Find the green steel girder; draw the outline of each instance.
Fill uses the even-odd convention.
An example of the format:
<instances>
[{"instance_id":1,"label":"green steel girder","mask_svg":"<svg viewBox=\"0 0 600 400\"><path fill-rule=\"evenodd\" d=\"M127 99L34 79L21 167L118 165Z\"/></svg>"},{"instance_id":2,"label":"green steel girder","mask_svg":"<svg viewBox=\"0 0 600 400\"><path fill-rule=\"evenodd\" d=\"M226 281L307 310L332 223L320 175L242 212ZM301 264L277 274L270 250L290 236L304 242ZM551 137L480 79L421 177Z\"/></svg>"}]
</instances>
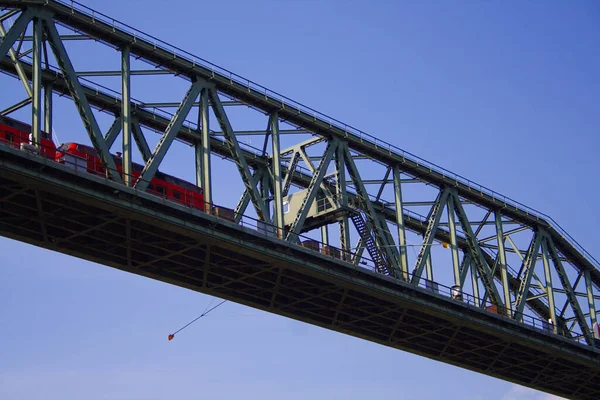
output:
<instances>
[{"instance_id":1,"label":"green steel girder","mask_svg":"<svg viewBox=\"0 0 600 400\"><path fill-rule=\"evenodd\" d=\"M120 116L117 116L111 125L106 134L104 137L104 139L106 143L107 148L110 149L121 131L122 127L122 120Z\"/></svg>"},{"instance_id":2,"label":"green steel girder","mask_svg":"<svg viewBox=\"0 0 600 400\"><path fill-rule=\"evenodd\" d=\"M344 150L344 161L349 174L353 182L357 192L357 198L365 211L366 216L371 222L376 244L380 247L380 251L385 254L389 272L391 276L396 277L402 276L398 265L398 261L393 251L393 244L388 242L382 226L381 221L369 197L368 192L365 187L357 167L350 153L347 143L340 143Z\"/></svg>"},{"instance_id":3,"label":"green steel girder","mask_svg":"<svg viewBox=\"0 0 600 400\"><path fill-rule=\"evenodd\" d=\"M0 115L5 116L10 114L32 103L32 98L27 98L13 105L8 107L0 112Z\"/></svg>"},{"instance_id":4,"label":"green steel girder","mask_svg":"<svg viewBox=\"0 0 600 400\"><path fill-rule=\"evenodd\" d=\"M472 229L457 192L454 189L450 192L453 199L453 205L463 229L466 235L466 239L473 257L473 261L480 275L488 293L491 297L492 302L499 307L504 307L504 303L501 298L497 290L491 270L483 256L483 254L476 237L474 235Z\"/></svg>"},{"instance_id":5,"label":"green steel girder","mask_svg":"<svg viewBox=\"0 0 600 400\"><path fill-rule=\"evenodd\" d=\"M209 89L208 94L211 101L214 113L225 135L226 140L228 144L235 163L254 206L259 219L266 222L270 222L266 205L261 196L258 192L256 186L252 182L252 176L245 158L242 152L234 132L220 100L218 93L214 89Z\"/></svg>"},{"instance_id":6,"label":"green steel girder","mask_svg":"<svg viewBox=\"0 0 600 400\"><path fill-rule=\"evenodd\" d=\"M19 59L18 58L18 52L15 51L11 45L9 49L9 55L14 64L18 74L19 78L23 85L26 91L29 98L33 97L33 94L31 86ZM4 27L3 22L0 21L0 38L4 38L6 35L6 31ZM5 54L0 53L0 60ZM7 44L9 43L7 40Z\"/></svg>"},{"instance_id":7,"label":"green steel girder","mask_svg":"<svg viewBox=\"0 0 600 400\"><path fill-rule=\"evenodd\" d=\"M152 153L141 129L140 124L137 118L133 116L132 121L132 135L145 164L150 158Z\"/></svg>"},{"instance_id":8,"label":"green steel girder","mask_svg":"<svg viewBox=\"0 0 600 400\"><path fill-rule=\"evenodd\" d=\"M416 227L420 227L420 222L415 220L414 218L412 219L408 219L407 217L407 227L412 228ZM439 237L441 236L439 235L445 235L444 231L436 230L433 234L434 236ZM387 219L388 218L389 220L390 213L386 211L385 214ZM459 240L459 245L463 248L464 248L464 244L460 244L462 240ZM594 276L591 272L590 275ZM182 128L182 130L186 130L184 129Z\"/></svg>"},{"instance_id":9,"label":"green steel girder","mask_svg":"<svg viewBox=\"0 0 600 400\"><path fill-rule=\"evenodd\" d=\"M6 56L8 52L12 53L12 49L13 45L18 38L24 33L29 23L35 14L33 10L28 9L20 14L15 22L10 28L8 32L2 34L2 40L0 43L0 62Z\"/></svg>"},{"instance_id":10,"label":"green steel girder","mask_svg":"<svg viewBox=\"0 0 600 400\"><path fill-rule=\"evenodd\" d=\"M334 157L336 150L340 144L337 140L328 141L328 143L322 158L315 172L312 177L307 189L307 193L302 202L296 218L289 228L289 232L287 236L288 240L297 241L297 236L301 230L310 208L316 196L331 161Z\"/></svg>"},{"instance_id":11,"label":"green steel girder","mask_svg":"<svg viewBox=\"0 0 600 400\"><path fill-rule=\"evenodd\" d=\"M415 285L419 285L422 273L429 259L431 247L434 239L436 230L441 218L450 193L449 189L442 189L438 194L434 204L429 213L427 220L427 227L423 236L423 242L414 267L411 280L411 283Z\"/></svg>"},{"instance_id":12,"label":"green steel girder","mask_svg":"<svg viewBox=\"0 0 600 400\"><path fill-rule=\"evenodd\" d=\"M193 103L196 99L204 87L204 83L200 81L194 81L188 90L177 111L173 116L170 123L165 130L164 134L159 141L154 151L142 170L141 175L134 186L137 190L145 191L167 152L171 144L177 135L186 117L190 111Z\"/></svg>"},{"instance_id":13,"label":"green steel girder","mask_svg":"<svg viewBox=\"0 0 600 400\"><path fill-rule=\"evenodd\" d=\"M566 291L567 298L574 312L581 330L589 346L593 344L593 336L591 330L586 323L584 315L574 293L573 287L570 283L559 256L551 237L545 234L545 238L548 245L548 249L558 275L563 287Z\"/></svg>"},{"instance_id":14,"label":"green steel girder","mask_svg":"<svg viewBox=\"0 0 600 400\"><path fill-rule=\"evenodd\" d=\"M108 175L116 182L123 183L122 179L118 173L113 159L101 133L97 122L92 112L84 91L78 80L71 62L65 48L61 41L53 20L47 17L44 21L50 45L58 62L68 88L74 101L83 123L93 145L97 151Z\"/></svg>"},{"instance_id":15,"label":"green steel girder","mask_svg":"<svg viewBox=\"0 0 600 400\"><path fill-rule=\"evenodd\" d=\"M522 320L524 307L527 301L527 296L534 271L540 247L542 235L540 232L535 232L528 251L523 260L519 275L521 281L519 289L515 297L515 308L513 318L520 320Z\"/></svg>"}]
</instances>

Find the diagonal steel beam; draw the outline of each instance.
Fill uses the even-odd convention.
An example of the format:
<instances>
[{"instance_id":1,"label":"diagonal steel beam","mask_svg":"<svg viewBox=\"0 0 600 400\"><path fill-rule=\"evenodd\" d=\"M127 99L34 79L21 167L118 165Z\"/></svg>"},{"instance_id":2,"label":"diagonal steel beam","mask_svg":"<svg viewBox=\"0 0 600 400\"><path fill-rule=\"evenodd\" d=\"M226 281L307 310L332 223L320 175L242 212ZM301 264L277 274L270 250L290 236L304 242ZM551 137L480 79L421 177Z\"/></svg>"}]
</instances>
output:
<instances>
[{"instance_id":1,"label":"diagonal steel beam","mask_svg":"<svg viewBox=\"0 0 600 400\"><path fill-rule=\"evenodd\" d=\"M150 183L159 166L180 129L191 109L193 103L199 95L203 85L202 81L195 80L188 90L178 109L174 114L170 122L149 159L146 163L140 177L133 187L141 191L145 191Z\"/></svg>"},{"instance_id":2,"label":"diagonal steel beam","mask_svg":"<svg viewBox=\"0 0 600 400\"><path fill-rule=\"evenodd\" d=\"M437 196L435 203L431 209L427 220L428 222L426 230L423 236L423 243L417 258L411 281L412 284L418 285L424 268L428 260L429 260L430 250L432 244L442 215L445 207L446 207L449 194L449 189L442 189ZM428 279L432 280L428 275Z\"/></svg>"},{"instance_id":3,"label":"diagonal steel beam","mask_svg":"<svg viewBox=\"0 0 600 400\"><path fill-rule=\"evenodd\" d=\"M466 237L468 246L473 256L473 262L477 268L486 289L491 298L492 302L499 307L504 308L504 304L495 284L492 272L484 257L476 237L475 237L470 224L459 197L455 189L452 190L453 205Z\"/></svg>"},{"instance_id":4,"label":"diagonal steel beam","mask_svg":"<svg viewBox=\"0 0 600 400\"><path fill-rule=\"evenodd\" d=\"M132 135L144 162L147 162L150 158L152 154L140 126L139 120L135 116L132 120Z\"/></svg>"},{"instance_id":5,"label":"diagonal steel beam","mask_svg":"<svg viewBox=\"0 0 600 400\"><path fill-rule=\"evenodd\" d=\"M235 134L216 90L212 89L208 90L209 96L215 116L219 123L224 134L231 151L233 160L237 166L240 174L248 192L251 200L255 208L258 218L263 221L268 222L268 212L267 207L256 187L253 183L251 173L245 158L243 155Z\"/></svg>"},{"instance_id":6,"label":"diagonal steel beam","mask_svg":"<svg viewBox=\"0 0 600 400\"><path fill-rule=\"evenodd\" d=\"M27 98L1 111L0 110L0 115L4 116L12 113L28 105L32 102L32 98Z\"/></svg>"},{"instance_id":7,"label":"diagonal steel beam","mask_svg":"<svg viewBox=\"0 0 600 400\"><path fill-rule=\"evenodd\" d=\"M529 249L523 261L521 268L523 274L518 292L516 294L514 317L515 319L522 320L523 312L529 291L530 284L533 276L541 241L541 233L536 231L534 237L530 244Z\"/></svg>"},{"instance_id":8,"label":"diagonal steel beam","mask_svg":"<svg viewBox=\"0 0 600 400\"><path fill-rule=\"evenodd\" d=\"M9 55L15 66L18 76L24 87L28 95L31 99L32 95L32 89L30 85L22 65L18 58L18 54L11 46L9 49ZM0 20L0 38L4 38L6 35L6 31L2 22Z\"/></svg>"},{"instance_id":9,"label":"diagonal steel beam","mask_svg":"<svg viewBox=\"0 0 600 400\"><path fill-rule=\"evenodd\" d=\"M569 302L574 312L582 332L589 346L593 344L593 337L591 331L586 322L585 317L582 311L568 277L564 268L552 239L549 235L545 234L545 237L548 244L548 249L556 270L556 271L564 289Z\"/></svg>"},{"instance_id":10,"label":"diagonal steel beam","mask_svg":"<svg viewBox=\"0 0 600 400\"><path fill-rule=\"evenodd\" d=\"M332 207L337 207L338 200L333 195L327 186L321 181L320 188L324 194L326 199L330 203ZM315 174L315 168L312 162L307 155L304 148L302 146L298 152L301 157L313 175Z\"/></svg>"},{"instance_id":11,"label":"diagonal steel beam","mask_svg":"<svg viewBox=\"0 0 600 400\"><path fill-rule=\"evenodd\" d=\"M104 138L107 148L111 148L114 142L118 136L121 130L122 125L122 121L120 116L117 116L113 122L113 123L107 132Z\"/></svg>"},{"instance_id":12,"label":"diagonal steel beam","mask_svg":"<svg viewBox=\"0 0 600 400\"><path fill-rule=\"evenodd\" d=\"M358 197L366 209L366 215L371 222L373 227L373 231L375 235L375 241L382 249L383 254L385 254L388 264L389 271L391 276L397 277L401 276L401 271L398 265L398 261L393 251L394 245L388 242L379 218L371 201L368 193L363 183L357 167L350 153L347 143L344 143L345 161L347 169L356 189Z\"/></svg>"},{"instance_id":13,"label":"diagonal steel beam","mask_svg":"<svg viewBox=\"0 0 600 400\"><path fill-rule=\"evenodd\" d=\"M288 240L297 240L297 236L301 230L303 226L309 210L316 196L330 163L339 144L338 140L332 140L328 142L327 147L321 160L308 186L307 193L302 202L300 208L287 236Z\"/></svg>"},{"instance_id":14,"label":"diagonal steel beam","mask_svg":"<svg viewBox=\"0 0 600 400\"><path fill-rule=\"evenodd\" d=\"M239 222L243 216L250 201L250 195L248 189L246 188L239 201L235 209L234 217L235 219L235 223L239 223ZM262 168L255 170L251 178L253 187L256 187L256 183L261 180L264 172Z\"/></svg>"},{"instance_id":15,"label":"diagonal steel beam","mask_svg":"<svg viewBox=\"0 0 600 400\"><path fill-rule=\"evenodd\" d=\"M100 155L102 163L107 171L108 176L118 183L123 183L121 177L116 169L115 163L103 138L96 120L92 112L82 87L79 82L69 57L59 35L53 20L48 18L44 20L50 45L64 77L67 86L74 101L83 123L93 145Z\"/></svg>"},{"instance_id":16,"label":"diagonal steel beam","mask_svg":"<svg viewBox=\"0 0 600 400\"><path fill-rule=\"evenodd\" d=\"M284 179L282 191L282 196L287 196L292 182L293 178L300 156L298 152L294 152L293 156L287 169L287 173Z\"/></svg>"},{"instance_id":17,"label":"diagonal steel beam","mask_svg":"<svg viewBox=\"0 0 600 400\"><path fill-rule=\"evenodd\" d=\"M23 34L27 27L30 21L34 17L33 12L29 8L21 14L10 28L9 31L4 34L1 42L0 43L0 62L3 59L12 47L15 41Z\"/></svg>"}]
</instances>

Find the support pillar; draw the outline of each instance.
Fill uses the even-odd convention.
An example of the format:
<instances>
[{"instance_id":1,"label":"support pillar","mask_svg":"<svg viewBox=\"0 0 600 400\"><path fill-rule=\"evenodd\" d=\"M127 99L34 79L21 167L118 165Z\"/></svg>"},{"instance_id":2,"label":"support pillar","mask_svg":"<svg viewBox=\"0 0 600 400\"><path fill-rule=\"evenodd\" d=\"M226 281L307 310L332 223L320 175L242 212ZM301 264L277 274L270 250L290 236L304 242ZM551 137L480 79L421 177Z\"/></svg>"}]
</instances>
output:
<instances>
[{"instance_id":1,"label":"support pillar","mask_svg":"<svg viewBox=\"0 0 600 400\"><path fill-rule=\"evenodd\" d=\"M52 88L52 84L47 82L44 86L44 131L51 135L52 135L52 127L53 123L52 118L52 108L53 110L52 101L52 97L53 93Z\"/></svg>"},{"instance_id":2,"label":"support pillar","mask_svg":"<svg viewBox=\"0 0 600 400\"><path fill-rule=\"evenodd\" d=\"M455 214L454 203L455 199L451 195L448 200L448 207L447 211L448 215L449 230L450 236L450 244L452 255L454 275L454 281L455 285L461 285L460 272L460 265L457 241L456 230L456 218Z\"/></svg>"},{"instance_id":3,"label":"support pillar","mask_svg":"<svg viewBox=\"0 0 600 400\"><path fill-rule=\"evenodd\" d=\"M502 220L502 216L500 211L496 209L495 214L495 223L497 232L497 236L498 252L501 271L501 275L503 290L505 309L506 307L506 315L511 315L512 305L512 299L511 301L508 279L507 263Z\"/></svg>"}]
</instances>

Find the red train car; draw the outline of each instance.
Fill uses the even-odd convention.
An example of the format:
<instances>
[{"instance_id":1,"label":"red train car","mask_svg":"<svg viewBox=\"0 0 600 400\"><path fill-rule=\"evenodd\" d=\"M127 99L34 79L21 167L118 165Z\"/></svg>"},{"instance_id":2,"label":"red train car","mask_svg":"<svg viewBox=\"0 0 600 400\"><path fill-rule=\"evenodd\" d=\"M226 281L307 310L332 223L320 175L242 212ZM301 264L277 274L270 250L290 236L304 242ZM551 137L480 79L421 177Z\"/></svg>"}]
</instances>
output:
<instances>
[{"instance_id":1,"label":"red train car","mask_svg":"<svg viewBox=\"0 0 600 400\"><path fill-rule=\"evenodd\" d=\"M5 116L0 116L0 144L4 144L13 147L31 151L33 150L45 157L54 160L56 147L52 139L51 133L42 131L39 149L37 149L33 146L30 146L31 127L28 125L21 122Z\"/></svg>"},{"instance_id":2,"label":"red train car","mask_svg":"<svg viewBox=\"0 0 600 400\"><path fill-rule=\"evenodd\" d=\"M149 185L147 191L173 201L179 202L200 210L204 211L206 206L202 189L186 181L161 172L157 171L154 176ZM76 143L65 143L58 147L55 157L56 161L64 164L78 170L104 176L106 171L97 152L93 147ZM132 163L132 181L135 183L139 178L144 167L136 163ZM113 155L113 159L116 167L120 175L123 176L122 165L122 158L118 155Z\"/></svg>"}]
</instances>

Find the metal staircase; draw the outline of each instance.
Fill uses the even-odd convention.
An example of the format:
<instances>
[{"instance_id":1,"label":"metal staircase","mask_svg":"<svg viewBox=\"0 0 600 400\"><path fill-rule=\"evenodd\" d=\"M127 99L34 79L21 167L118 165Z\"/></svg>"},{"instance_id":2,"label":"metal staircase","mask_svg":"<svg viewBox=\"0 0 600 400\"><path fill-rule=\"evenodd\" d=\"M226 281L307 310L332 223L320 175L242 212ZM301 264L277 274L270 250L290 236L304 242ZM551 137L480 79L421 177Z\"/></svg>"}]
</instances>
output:
<instances>
[{"instance_id":1,"label":"metal staircase","mask_svg":"<svg viewBox=\"0 0 600 400\"><path fill-rule=\"evenodd\" d=\"M367 229L365 221L362 216L359 212L352 212L350 217L364 244L371 258L375 264L376 271L383 273L387 272L387 264L381 253L378 249L374 239L370 231Z\"/></svg>"}]
</instances>

